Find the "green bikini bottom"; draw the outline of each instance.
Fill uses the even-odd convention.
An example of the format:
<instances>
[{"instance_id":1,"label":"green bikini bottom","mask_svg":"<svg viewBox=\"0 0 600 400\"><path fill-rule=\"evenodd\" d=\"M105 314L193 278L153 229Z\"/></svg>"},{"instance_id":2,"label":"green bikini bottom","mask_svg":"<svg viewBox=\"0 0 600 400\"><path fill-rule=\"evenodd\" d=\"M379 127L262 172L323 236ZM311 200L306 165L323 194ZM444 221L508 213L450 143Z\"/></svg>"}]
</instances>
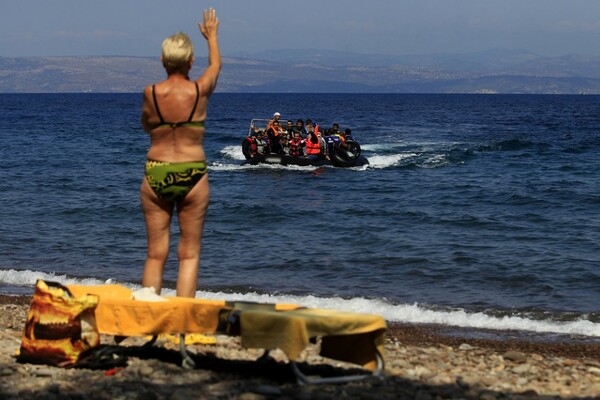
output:
<instances>
[{"instance_id":1,"label":"green bikini bottom","mask_svg":"<svg viewBox=\"0 0 600 400\"><path fill-rule=\"evenodd\" d=\"M151 160L147 160L145 167L145 176L148 183L159 198L166 201L174 201L183 199L187 194L195 185L208 171L208 167L204 161L198 162L171 163Z\"/></svg>"}]
</instances>

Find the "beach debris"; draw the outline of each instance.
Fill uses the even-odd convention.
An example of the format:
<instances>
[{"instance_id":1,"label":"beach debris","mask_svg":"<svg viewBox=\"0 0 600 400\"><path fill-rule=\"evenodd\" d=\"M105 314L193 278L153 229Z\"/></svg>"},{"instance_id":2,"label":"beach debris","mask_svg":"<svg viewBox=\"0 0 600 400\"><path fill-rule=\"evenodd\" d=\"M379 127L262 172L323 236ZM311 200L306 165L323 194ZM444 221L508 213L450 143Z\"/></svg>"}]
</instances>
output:
<instances>
[{"instance_id":1,"label":"beach debris","mask_svg":"<svg viewBox=\"0 0 600 400\"><path fill-rule=\"evenodd\" d=\"M523 353L518 351L508 351L503 354L503 358L506 360L509 360L516 363L522 363L526 361L527 360L527 356Z\"/></svg>"}]
</instances>

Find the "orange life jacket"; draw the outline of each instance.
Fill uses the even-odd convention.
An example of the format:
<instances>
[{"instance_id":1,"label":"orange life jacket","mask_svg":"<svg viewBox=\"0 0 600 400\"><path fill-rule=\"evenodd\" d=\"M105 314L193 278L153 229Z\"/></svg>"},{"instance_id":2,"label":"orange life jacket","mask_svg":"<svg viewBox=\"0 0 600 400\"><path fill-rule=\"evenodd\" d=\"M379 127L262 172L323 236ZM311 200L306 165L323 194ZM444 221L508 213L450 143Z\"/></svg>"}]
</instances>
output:
<instances>
[{"instance_id":1,"label":"orange life jacket","mask_svg":"<svg viewBox=\"0 0 600 400\"><path fill-rule=\"evenodd\" d=\"M278 138L282 136L282 130L279 130L282 128L275 128L275 127L271 122L267 128L266 132L272 131L274 137Z\"/></svg>"},{"instance_id":2,"label":"orange life jacket","mask_svg":"<svg viewBox=\"0 0 600 400\"><path fill-rule=\"evenodd\" d=\"M318 138L317 134L314 132L310 132L309 135L308 139L306 141L306 153L309 155L320 155L321 153L321 148L320 141ZM312 142L313 136L312 138L313 134L317 139L317 142L315 143Z\"/></svg>"}]
</instances>

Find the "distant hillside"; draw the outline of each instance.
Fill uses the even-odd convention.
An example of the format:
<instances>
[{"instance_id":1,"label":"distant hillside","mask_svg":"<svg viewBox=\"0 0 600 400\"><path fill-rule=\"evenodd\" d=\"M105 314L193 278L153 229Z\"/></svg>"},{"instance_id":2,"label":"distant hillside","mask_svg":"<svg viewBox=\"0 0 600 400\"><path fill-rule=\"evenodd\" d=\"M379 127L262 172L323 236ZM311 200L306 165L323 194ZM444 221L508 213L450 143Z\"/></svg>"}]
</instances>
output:
<instances>
[{"instance_id":1,"label":"distant hillside","mask_svg":"<svg viewBox=\"0 0 600 400\"><path fill-rule=\"evenodd\" d=\"M401 55L362 54L350 52L314 50L282 49L256 53L238 53L236 57L276 62L294 65L305 64L314 64L333 67L349 67L353 66L380 67L400 67L459 73L482 74L544 75L557 76L582 76L594 78L600 78L600 57L596 57L576 55L567 55L559 57L543 57L524 50L510 50L500 49L461 54L441 53L443 54Z\"/></svg>"},{"instance_id":2,"label":"distant hillside","mask_svg":"<svg viewBox=\"0 0 600 400\"><path fill-rule=\"evenodd\" d=\"M573 55L553 58L541 57L528 52L499 50L468 54L406 55L399 56L383 55L365 55L342 52L314 50L275 50L263 53L225 57L218 92L264 92L283 93L287 92L392 93L497 93L600 94L600 57L588 57ZM0 57L0 93L77 92L141 92L144 86L164 78L164 71L157 57L126 57L93 56L89 57L26 57L12 58ZM196 66L206 65L206 59L197 59Z\"/></svg>"},{"instance_id":3,"label":"distant hillside","mask_svg":"<svg viewBox=\"0 0 600 400\"><path fill-rule=\"evenodd\" d=\"M60 92L140 92L145 85L164 76L164 72L160 63L157 59L133 57L20 57L18 58L0 58L0 92L26 92L30 93L47 92L51 93Z\"/></svg>"}]
</instances>

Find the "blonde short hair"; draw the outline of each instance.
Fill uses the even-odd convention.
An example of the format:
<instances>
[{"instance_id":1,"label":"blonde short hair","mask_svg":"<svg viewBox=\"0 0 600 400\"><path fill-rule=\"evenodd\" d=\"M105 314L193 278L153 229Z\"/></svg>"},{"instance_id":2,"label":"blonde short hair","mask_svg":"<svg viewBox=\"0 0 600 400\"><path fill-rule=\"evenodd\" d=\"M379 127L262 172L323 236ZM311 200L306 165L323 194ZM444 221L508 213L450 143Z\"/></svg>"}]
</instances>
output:
<instances>
[{"instance_id":1,"label":"blonde short hair","mask_svg":"<svg viewBox=\"0 0 600 400\"><path fill-rule=\"evenodd\" d=\"M192 42L187 34L181 32L166 38L162 44L162 57L163 65L169 72L174 71L186 70L189 66L190 61L193 59L194 55Z\"/></svg>"}]
</instances>

